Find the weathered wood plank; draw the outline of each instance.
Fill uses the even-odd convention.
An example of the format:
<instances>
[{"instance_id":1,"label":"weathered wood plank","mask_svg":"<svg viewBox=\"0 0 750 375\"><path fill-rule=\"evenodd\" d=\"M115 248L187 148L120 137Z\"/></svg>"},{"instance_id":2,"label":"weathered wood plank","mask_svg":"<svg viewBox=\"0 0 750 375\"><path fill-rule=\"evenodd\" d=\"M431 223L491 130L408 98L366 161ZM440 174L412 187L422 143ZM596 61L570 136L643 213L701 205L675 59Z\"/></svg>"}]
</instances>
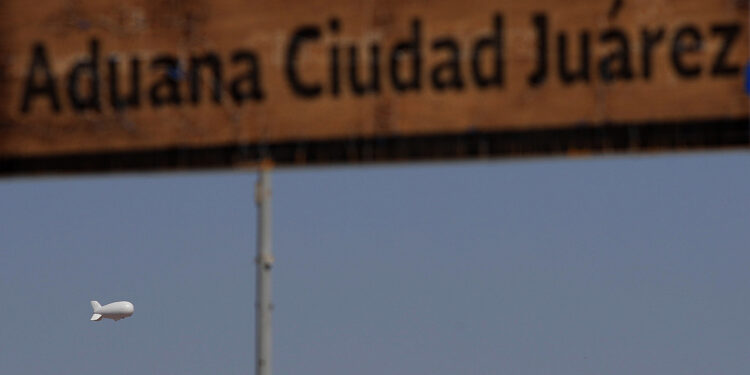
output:
<instances>
[{"instance_id":1,"label":"weathered wood plank","mask_svg":"<svg viewBox=\"0 0 750 375\"><path fill-rule=\"evenodd\" d=\"M379 1L315 0L272 2L229 0L36 1L6 0L0 4L0 159L8 163L30 158L44 160L75 155L121 155L178 150L254 148L270 145L340 142L367 143L379 139L416 138L567 130L598 127L704 123L708 133L712 122L740 122L748 117L748 99L744 92L744 67L748 57L747 2L731 0L626 0L621 2L584 0L498 1ZM717 147L713 142L693 142L694 147ZM154 161L153 168L169 167Z\"/></svg>"}]
</instances>

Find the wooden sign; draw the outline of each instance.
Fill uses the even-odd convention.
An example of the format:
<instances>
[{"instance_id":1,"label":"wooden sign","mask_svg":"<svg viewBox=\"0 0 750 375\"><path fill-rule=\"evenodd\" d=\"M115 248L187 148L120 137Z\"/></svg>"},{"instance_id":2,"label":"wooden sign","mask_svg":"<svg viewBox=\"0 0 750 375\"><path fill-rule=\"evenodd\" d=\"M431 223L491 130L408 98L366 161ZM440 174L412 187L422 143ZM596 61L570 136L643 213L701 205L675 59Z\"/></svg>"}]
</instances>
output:
<instances>
[{"instance_id":1,"label":"wooden sign","mask_svg":"<svg viewBox=\"0 0 750 375\"><path fill-rule=\"evenodd\" d=\"M345 162L531 154L747 145L748 98L745 92L745 66L748 59L747 2L731 0L560 0L366 1L332 0L254 1L240 0L118 0L44 1L6 0L0 3L0 167L2 174L41 172L210 167L229 167L252 162L264 154L280 163Z\"/></svg>"}]
</instances>

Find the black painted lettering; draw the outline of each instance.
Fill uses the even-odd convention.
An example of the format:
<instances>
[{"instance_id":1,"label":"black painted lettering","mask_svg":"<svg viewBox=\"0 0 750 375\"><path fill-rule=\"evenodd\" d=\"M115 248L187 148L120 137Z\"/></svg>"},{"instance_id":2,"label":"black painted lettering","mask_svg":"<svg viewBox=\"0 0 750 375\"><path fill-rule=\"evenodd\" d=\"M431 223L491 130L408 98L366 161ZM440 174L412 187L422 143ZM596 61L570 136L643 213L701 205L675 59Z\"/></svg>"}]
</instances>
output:
<instances>
[{"instance_id":1,"label":"black painted lettering","mask_svg":"<svg viewBox=\"0 0 750 375\"><path fill-rule=\"evenodd\" d=\"M302 44L307 41L313 41L320 38L320 28L313 26L304 26L297 29L294 33L288 47L285 60L285 68L287 79L294 93L304 98L312 98L321 94L322 86L318 83L303 83L300 77L297 66L299 52Z\"/></svg>"},{"instance_id":2,"label":"black painted lettering","mask_svg":"<svg viewBox=\"0 0 750 375\"><path fill-rule=\"evenodd\" d=\"M130 60L130 93L126 95L121 95L119 85L119 76L117 66L119 61L115 56L111 56L108 60L109 88L110 103L115 110L120 111L130 107L138 107L140 103L140 60L134 57Z\"/></svg>"},{"instance_id":3,"label":"black painted lettering","mask_svg":"<svg viewBox=\"0 0 750 375\"><path fill-rule=\"evenodd\" d=\"M641 35L642 51L641 53L643 76L646 80L651 77L652 67L652 57L655 46L663 40L665 33L664 28L660 28L655 31L650 31L647 29L642 30Z\"/></svg>"},{"instance_id":4,"label":"black painted lettering","mask_svg":"<svg viewBox=\"0 0 750 375\"><path fill-rule=\"evenodd\" d=\"M89 57L75 64L70 72L68 76L68 93L73 109L80 112L90 109L97 111L101 110L99 89L100 91L100 83L98 67L98 63L99 43L97 39L90 40ZM86 76L88 76L88 81L89 85L88 90L83 90L82 85Z\"/></svg>"},{"instance_id":5,"label":"black painted lettering","mask_svg":"<svg viewBox=\"0 0 750 375\"><path fill-rule=\"evenodd\" d=\"M31 101L36 97L48 97L51 108L54 112L60 112L60 103L56 86L56 80L51 71L48 62L46 49L42 43L36 43L32 49L32 61L26 77L21 108L22 113L29 113ZM38 78L39 74L44 81L39 85Z\"/></svg>"},{"instance_id":6,"label":"black painted lettering","mask_svg":"<svg viewBox=\"0 0 750 375\"><path fill-rule=\"evenodd\" d=\"M546 15L540 13L534 15L532 19L536 32L537 37L536 42L537 51L536 68L532 74L528 78L529 85L535 87L543 84L546 80L548 72L548 47L548 24Z\"/></svg>"},{"instance_id":7,"label":"black painted lettering","mask_svg":"<svg viewBox=\"0 0 750 375\"><path fill-rule=\"evenodd\" d=\"M159 107L163 105L181 105L181 98L179 90L179 80L183 78L184 72L180 69L178 61L174 56L164 55L154 59L151 63L152 70L162 70L162 75L159 80L153 83L150 89L150 96L151 102L154 107Z\"/></svg>"},{"instance_id":8,"label":"black painted lettering","mask_svg":"<svg viewBox=\"0 0 750 375\"><path fill-rule=\"evenodd\" d=\"M431 73L431 79L433 87L437 90L441 91L447 89L455 89L459 90L463 88L464 84L461 76L460 59L460 51L458 43L453 39L446 37L435 39L432 45L433 51L443 50L447 52L447 56L446 60L439 63L434 66Z\"/></svg>"},{"instance_id":9,"label":"black painted lettering","mask_svg":"<svg viewBox=\"0 0 750 375\"><path fill-rule=\"evenodd\" d=\"M235 77L231 82L231 95L236 104L240 105L244 100L251 100L260 101L264 99L264 93L262 89L260 63L255 53L245 50L239 50L232 55L231 61L235 64L243 62L247 65L247 70Z\"/></svg>"},{"instance_id":10,"label":"black painted lettering","mask_svg":"<svg viewBox=\"0 0 750 375\"><path fill-rule=\"evenodd\" d=\"M502 87L504 78L503 47L503 20L501 14L495 14L493 22L493 31L491 35L479 38L475 43L472 55L472 72L474 80L478 87L485 88L493 85ZM492 73L487 76L481 71L482 63L481 56L484 50L493 54L493 65Z\"/></svg>"},{"instance_id":11,"label":"black painted lettering","mask_svg":"<svg viewBox=\"0 0 750 375\"><path fill-rule=\"evenodd\" d=\"M702 37L697 27L690 24L679 29L676 33L673 39L671 55L672 64L677 73L681 76L687 78L695 78L699 76L702 70L699 64L688 65L684 60L685 55L699 52L702 48Z\"/></svg>"},{"instance_id":12,"label":"black painted lettering","mask_svg":"<svg viewBox=\"0 0 750 375\"><path fill-rule=\"evenodd\" d=\"M410 90L418 90L421 86L421 35L421 21L415 18L412 22L412 35L411 39L397 43L392 50L390 57L390 71L391 81L394 87L397 91L404 92ZM405 78L401 76L400 71L401 63L407 60L411 55L411 74Z\"/></svg>"},{"instance_id":13,"label":"black painted lettering","mask_svg":"<svg viewBox=\"0 0 750 375\"><path fill-rule=\"evenodd\" d=\"M719 51L714 60L712 68L712 75L717 76L731 76L739 74L741 70L741 66L730 64L727 60L734 42L737 41L740 31L740 25L736 24L725 24L721 25L714 25L711 30L714 35L721 37L722 43Z\"/></svg>"},{"instance_id":14,"label":"black painted lettering","mask_svg":"<svg viewBox=\"0 0 750 375\"><path fill-rule=\"evenodd\" d=\"M590 36L588 32L582 31L579 36L579 44L578 59L579 59L577 71L568 66L569 52L572 48L568 48L567 43L567 37L564 32L560 32L557 37L558 56L558 70L561 81L566 84L572 84L579 80L584 82L588 82L590 78Z\"/></svg>"},{"instance_id":15,"label":"black painted lettering","mask_svg":"<svg viewBox=\"0 0 750 375\"><path fill-rule=\"evenodd\" d=\"M380 90L380 72L379 61L380 49L377 44L373 43L370 47L370 69L369 82L366 83L359 80L357 71L359 64L357 54L357 46L349 46L349 75L352 91L356 94L361 96L369 92L372 93L378 93Z\"/></svg>"},{"instance_id":16,"label":"black painted lettering","mask_svg":"<svg viewBox=\"0 0 750 375\"><path fill-rule=\"evenodd\" d=\"M202 56L192 56L190 60L190 88L191 100L194 105L200 102L201 80L200 72L202 67L206 66L211 69L212 77L212 98L215 103L220 103L222 95L222 74L221 63L218 56L213 53L208 53Z\"/></svg>"},{"instance_id":17,"label":"black painted lettering","mask_svg":"<svg viewBox=\"0 0 750 375\"><path fill-rule=\"evenodd\" d=\"M330 49L330 57L331 61L330 66L330 82L331 92L334 97L339 95L340 91L340 71L339 52L339 48L338 44L334 43ZM338 19L334 18L329 21L329 28L335 37L338 33L340 28Z\"/></svg>"},{"instance_id":18,"label":"black painted lettering","mask_svg":"<svg viewBox=\"0 0 750 375\"><path fill-rule=\"evenodd\" d=\"M627 36L623 31L616 29L610 29L604 31L600 36L600 42L603 44L609 44L613 45L613 50L599 60L599 71L601 80L606 83L618 80L629 80L633 78L633 71L631 62L629 42Z\"/></svg>"}]
</instances>

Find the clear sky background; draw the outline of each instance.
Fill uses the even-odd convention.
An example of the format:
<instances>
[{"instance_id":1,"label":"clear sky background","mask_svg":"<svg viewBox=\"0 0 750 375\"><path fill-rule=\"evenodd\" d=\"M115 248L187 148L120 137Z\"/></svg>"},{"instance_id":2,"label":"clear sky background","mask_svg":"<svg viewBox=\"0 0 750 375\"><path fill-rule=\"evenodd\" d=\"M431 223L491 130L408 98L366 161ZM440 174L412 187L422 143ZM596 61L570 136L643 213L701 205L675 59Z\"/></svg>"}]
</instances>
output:
<instances>
[{"instance_id":1,"label":"clear sky background","mask_svg":"<svg viewBox=\"0 0 750 375\"><path fill-rule=\"evenodd\" d=\"M731 152L585 159L550 159L277 170L274 174L274 373L343 375L582 374L746 374L750 368L750 152ZM0 374L247 374L253 372L255 215L253 196L255 174L248 171L120 175L0 180ZM89 322L92 298L104 303L120 300L133 301L136 314L122 321Z\"/></svg>"}]
</instances>

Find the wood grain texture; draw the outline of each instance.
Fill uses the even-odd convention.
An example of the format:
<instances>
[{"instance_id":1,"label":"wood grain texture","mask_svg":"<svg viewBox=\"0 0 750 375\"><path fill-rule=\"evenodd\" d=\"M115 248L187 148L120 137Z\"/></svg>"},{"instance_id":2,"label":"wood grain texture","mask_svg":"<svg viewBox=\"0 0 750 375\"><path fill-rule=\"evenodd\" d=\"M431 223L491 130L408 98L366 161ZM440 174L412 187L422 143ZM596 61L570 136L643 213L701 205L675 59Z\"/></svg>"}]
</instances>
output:
<instances>
[{"instance_id":1,"label":"wood grain texture","mask_svg":"<svg viewBox=\"0 0 750 375\"><path fill-rule=\"evenodd\" d=\"M418 1L295 0L272 2L236 0L116 0L41 1L3 0L0 9L0 158L37 157L168 149L273 144L349 139L364 140L380 137L403 137L584 127L605 127L609 124L675 123L714 119L738 120L748 117L748 100L743 90L743 70L748 57L747 3L730 0L624 0L622 8L613 10L611 1L574 0ZM89 60L91 40L98 40L99 109L74 110L68 90L69 77L75 64ZM419 89L398 90L391 81L391 55L396 44L412 41L415 20L419 25ZM26 112L22 111L36 46L43 45L61 110L53 111L48 94L31 95ZM236 51L250 51L258 57L258 83L264 98L237 103L230 93L233 79L247 72L245 66L231 62ZM108 61L117 61L117 78L123 92L130 90L129 61L134 58L140 62L140 106L118 110L110 105ZM175 75L181 104L154 106L148 94L154 84L164 79L165 70L151 68L155 58L173 55L180 63ZM200 101L191 103L190 58L214 53L221 61L221 101L212 101L212 77L208 69L200 70ZM307 85L320 84L321 93L311 98L294 91L287 70L288 54L295 32L307 27L319 30L320 38L304 40L294 61L295 71ZM359 95L351 88L349 50L353 45L359 60L356 69L362 80L370 70L371 45L378 45L379 91ZM474 53L478 40L493 37L495 17L501 18L502 83L479 87L472 67L475 61L481 74L488 78L496 68L494 44ZM434 44L446 39L457 45L461 87L437 88L432 73L452 56L447 48L434 48ZM560 38L567 40L565 63L572 68L580 66L582 33L589 44L587 78L565 82L559 73ZM534 17L544 17L547 29L547 73L541 83L532 84L530 79L540 63L538 26ZM415 57L407 52L395 56L398 75L408 82ZM331 48L338 46L339 88L331 81ZM602 72L603 61L618 51L628 56L607 64L611 78ZM608 32L625 36L627 47L604 37ZM90 76L82 74L80 94L86 97ZM675 53L679 64L700 72L686 74L675 67ZM450 82L452 70L441 70L440 82ZM645 50L644 34L659 40ZM42 85L39 74L31 85ZM733 40L727 39L736 28Z\"/></svg>"}]
</instances>

